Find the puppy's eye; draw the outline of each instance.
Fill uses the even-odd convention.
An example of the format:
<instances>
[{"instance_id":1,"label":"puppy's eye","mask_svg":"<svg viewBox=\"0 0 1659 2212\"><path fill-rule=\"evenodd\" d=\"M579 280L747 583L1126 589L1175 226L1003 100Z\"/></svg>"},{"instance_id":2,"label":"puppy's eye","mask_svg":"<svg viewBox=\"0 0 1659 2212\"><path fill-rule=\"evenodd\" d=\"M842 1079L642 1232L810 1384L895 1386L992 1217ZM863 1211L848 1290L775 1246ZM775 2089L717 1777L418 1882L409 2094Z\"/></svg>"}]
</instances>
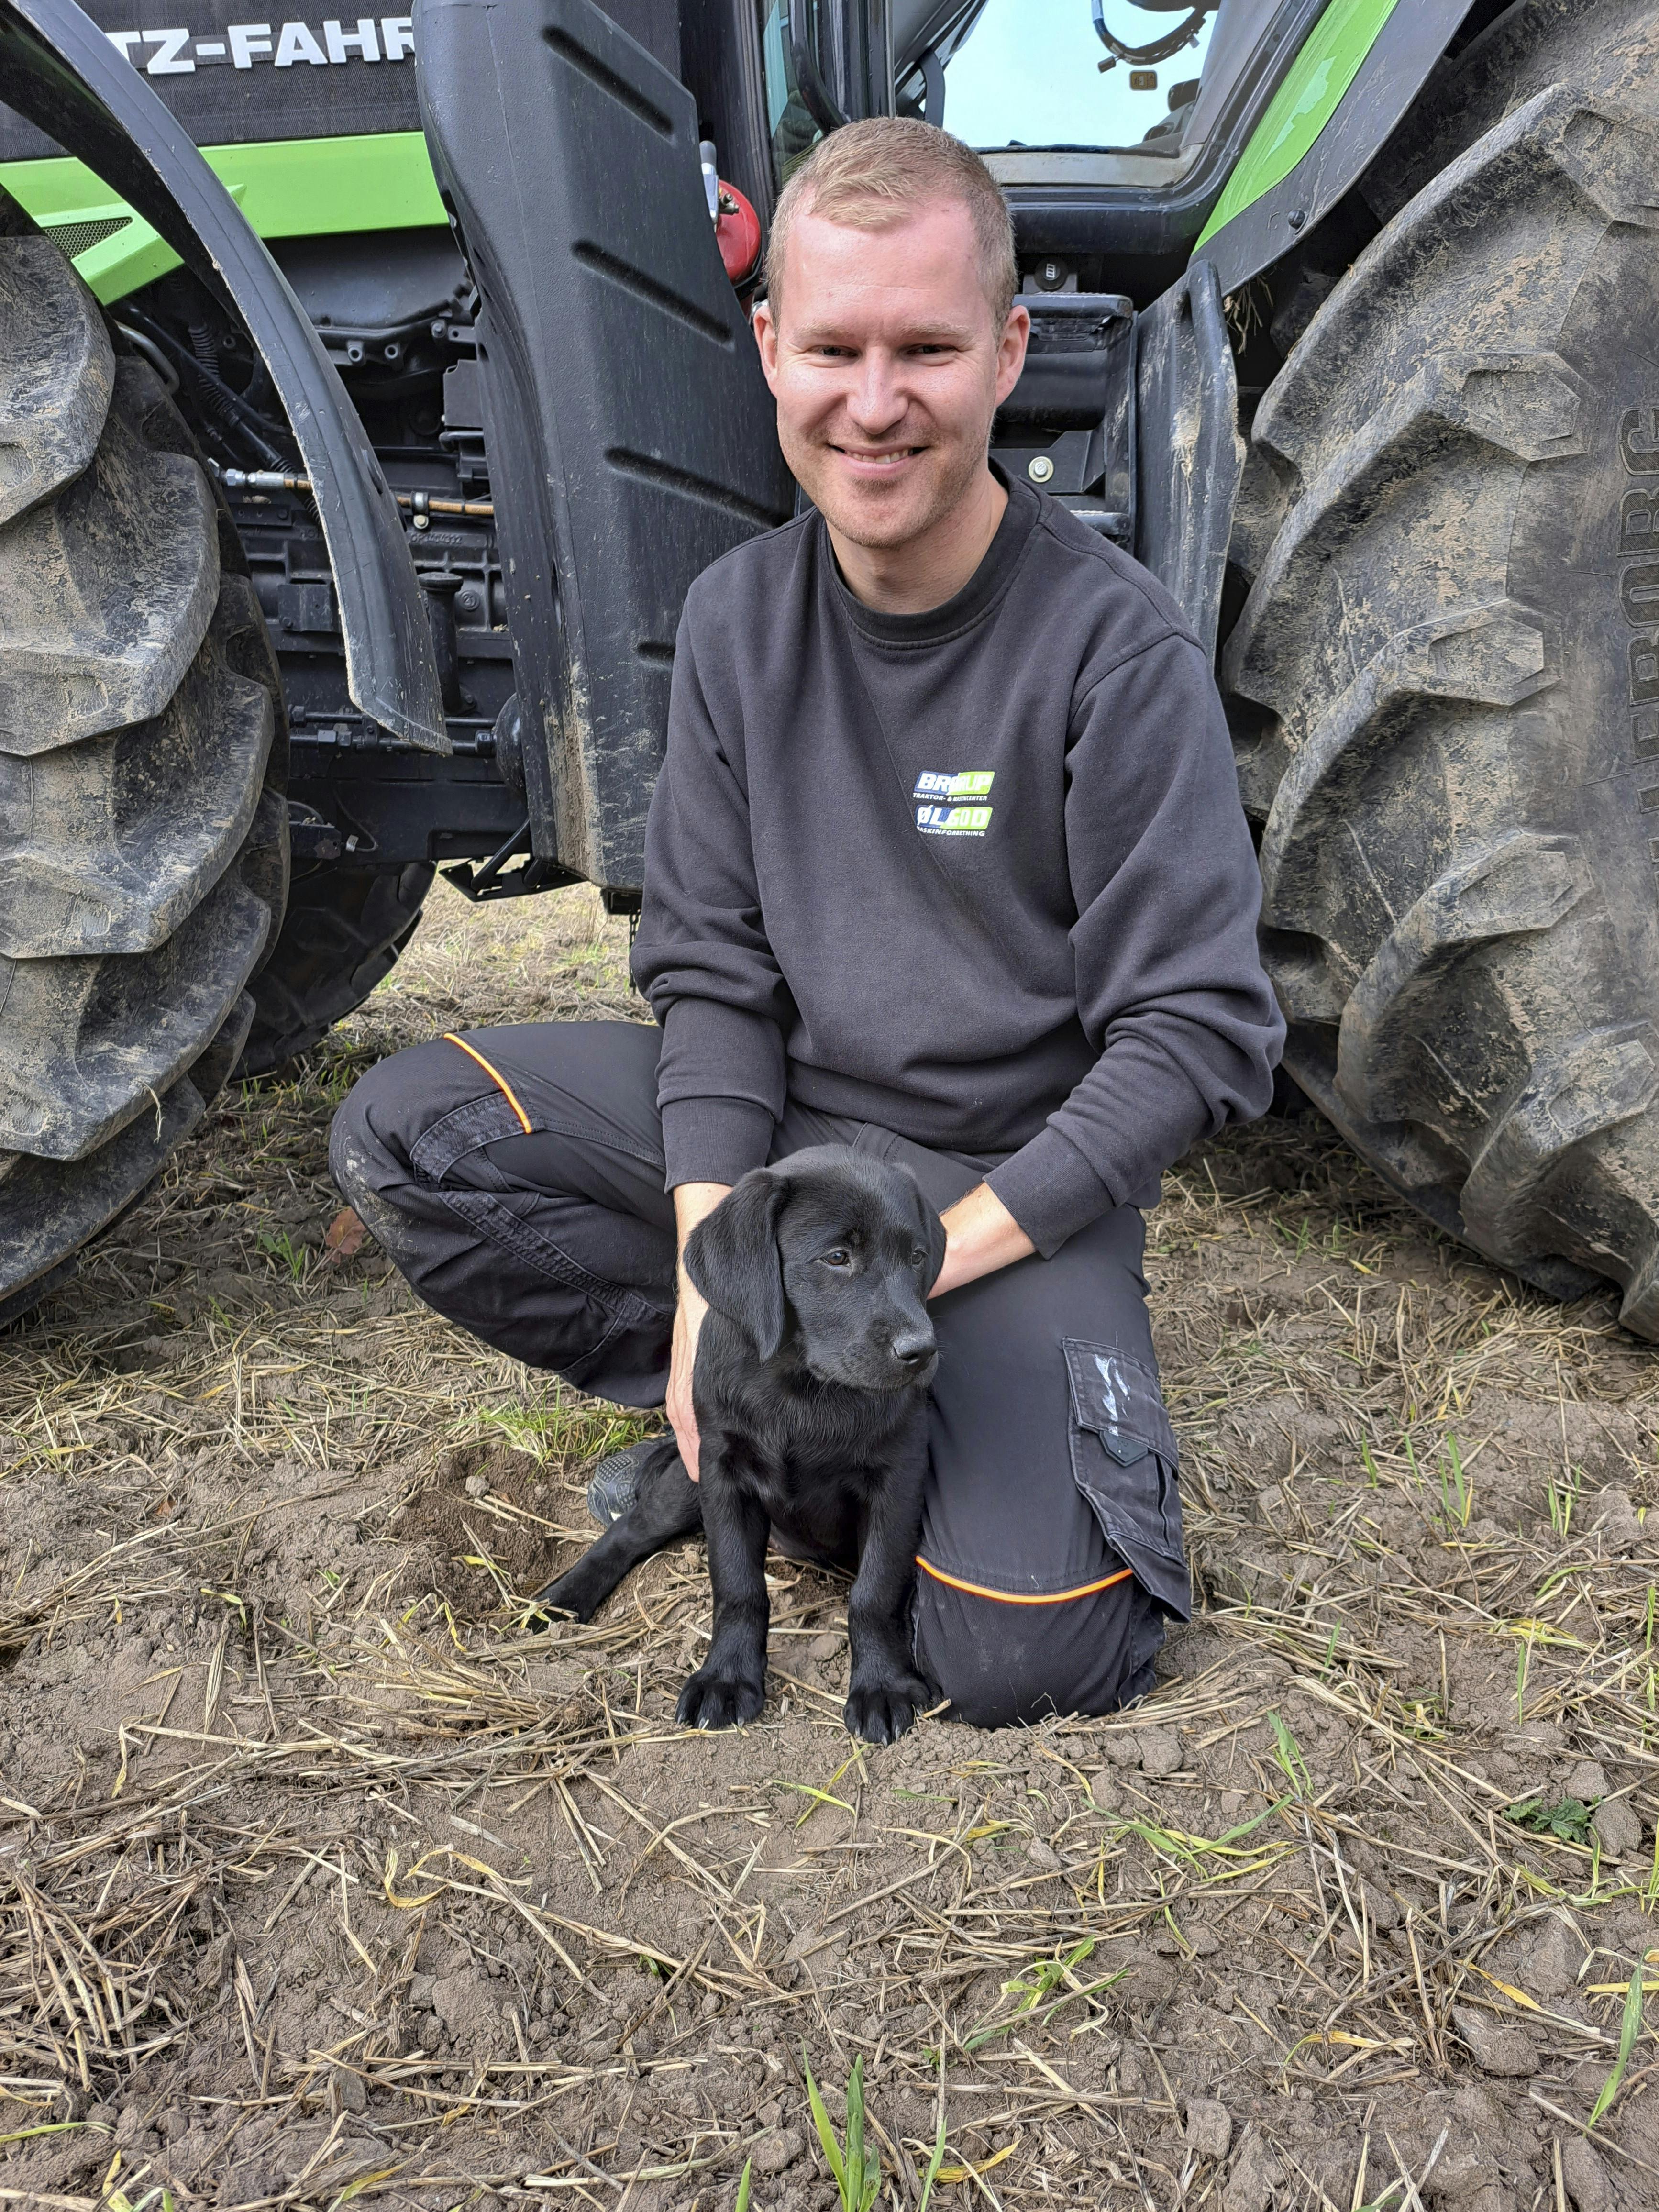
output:
<instances>
[{"instance_id":1,"label":"puppy's eye","mask_svg":"<svg viewBox=\"0 0 1659 2212\"><path fill-rule=\"evenodd\" d=\"M925 1249L919 1246L913 1249L911 1263L914 1267L921 1267L927 1264L930 1255Z\"/></svg>"},{"instance_id":2,"label":"puppy's eye","mask_svg":"<svg viewBox=\"0 0 1659 2212\"><path fill-rule=\"evenodd\" d=\"M836 1248L822 1255L822 1263L831 1267L844 1270L851 1267L851 1254L844 1248Z\"/></svg>"}]
</instances>

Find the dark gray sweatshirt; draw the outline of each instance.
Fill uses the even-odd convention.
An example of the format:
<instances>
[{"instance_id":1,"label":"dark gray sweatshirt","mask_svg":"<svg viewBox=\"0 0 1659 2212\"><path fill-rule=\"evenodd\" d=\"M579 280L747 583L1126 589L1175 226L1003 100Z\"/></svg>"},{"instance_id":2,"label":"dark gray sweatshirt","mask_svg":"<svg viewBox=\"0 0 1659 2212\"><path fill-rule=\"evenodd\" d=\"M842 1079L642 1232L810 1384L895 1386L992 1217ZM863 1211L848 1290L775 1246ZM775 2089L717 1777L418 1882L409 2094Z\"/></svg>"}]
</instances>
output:
<instances>
[{"instance_id":1,"label":"dark gray sweatshirt","mask_svg":"<svg viewBox=\"0 0 1659 2212\"><path fill-rule=\"evenodd\" d=\"M1049 499L1016 481L994 541L965 588L927 614L896 617L867 609L847 589L817 514L745 544L705 571L688 596L677 642L666 757L648 817L643 908L632 968L664 1030L659 1085L669 1182L726 1182L764 1162L787 1093L822 1111L875 1123L933 1148L1007 1156L989 1183L1042 1254L1116 1203L1154 1203L1162 1172L1201 1135L1265 1109L1284 1030L1255 941L1260 886L1220 704L1206 661L1173 600L1145 570Z\"/></svg>"}]
</instances>

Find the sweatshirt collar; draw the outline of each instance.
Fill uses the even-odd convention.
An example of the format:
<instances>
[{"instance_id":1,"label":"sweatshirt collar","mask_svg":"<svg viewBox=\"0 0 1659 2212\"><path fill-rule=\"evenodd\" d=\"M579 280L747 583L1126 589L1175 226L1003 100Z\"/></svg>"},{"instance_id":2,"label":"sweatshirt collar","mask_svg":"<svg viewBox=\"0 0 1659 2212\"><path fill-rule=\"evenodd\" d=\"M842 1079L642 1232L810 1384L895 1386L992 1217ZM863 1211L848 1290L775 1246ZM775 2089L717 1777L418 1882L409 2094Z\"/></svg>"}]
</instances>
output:
<instances>
[{"instance_id":1,"label":"sweatshirt collar","mask_svg":"<svg viewBox=\"0 0 1659 2212\"><path fill-rule=\"evenodd\" d=\"M1040 512L1041 497L1030 485L1012 478L993 460L992 471L1008 495L1006 507L992 540L975 572L958 592L938 606L919 613L890 613L868 607L852 592L842 574L822 516L817 523L825 564L836 599L853 626L872 640L896 646L924 646L939 643L971 626L989 611L1009 585Z\"/></svg>"}]
</instances>

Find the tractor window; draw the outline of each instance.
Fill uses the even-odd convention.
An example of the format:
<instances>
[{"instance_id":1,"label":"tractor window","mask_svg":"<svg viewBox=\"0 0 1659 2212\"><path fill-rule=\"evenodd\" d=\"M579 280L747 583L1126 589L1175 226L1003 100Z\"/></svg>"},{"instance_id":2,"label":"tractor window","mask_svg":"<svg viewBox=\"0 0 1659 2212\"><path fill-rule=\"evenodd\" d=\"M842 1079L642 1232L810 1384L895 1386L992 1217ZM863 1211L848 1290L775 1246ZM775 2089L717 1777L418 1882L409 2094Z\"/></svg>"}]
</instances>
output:
<instances>
[{"instance_id":1,"label":"tractor window","mask_svg":"<svg viewBox=\"0 0 1659 2212\"><path fill-rule=\"evenodd\" d=\"M1095 28L1090 0L988 0L945 64L944 127L981 150L1016 147L1096 149L1142 147L1149 153L1178 150L1186 108L1194 98L1213 20L1207 15L1188 46L1152 67L1136 68L1110 58ZM1132 0L1103 0L1103 20L1122 44L1144 46L1172 27L1169 12L1148 13Z\"/></svg>"},{"instance_id":2,"label":"tractor window","mask_svg":"<svg viewBox=\"0 0 1659 2212\"><path fill-rule=\"evenodd\" d=\"M822 135L800 94L784 25L782 7L775 4L765 17L763 37L763 67L775 186L780 190L794 167Z\"/></svg>"}]
</instances>

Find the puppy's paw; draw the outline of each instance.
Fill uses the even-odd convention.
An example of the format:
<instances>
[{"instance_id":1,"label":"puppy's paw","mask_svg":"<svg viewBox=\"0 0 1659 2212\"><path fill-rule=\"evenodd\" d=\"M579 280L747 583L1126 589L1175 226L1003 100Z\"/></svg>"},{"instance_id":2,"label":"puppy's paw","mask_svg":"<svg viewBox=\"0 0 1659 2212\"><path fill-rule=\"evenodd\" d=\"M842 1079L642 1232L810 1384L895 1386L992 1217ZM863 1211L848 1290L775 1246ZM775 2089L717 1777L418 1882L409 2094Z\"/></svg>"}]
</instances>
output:
<instances>
[{"instance_id":1,"label":"puppy's paw","mask_svg":"<svg viewBox=\"0 0 1659 2212\"><path fill-rule=\"evenodd\" d=\"M677 1706L677 1719L681 1726L706 1729L723 1729L744 1725L759 1717L765 1704L763 1683L739 1676L713 1673L706 1667L692 1675L684 1686Z\"/></svg>"},{"instance_id":2,"label":"puppy's paw","mask_svg":"<svg viewBox=\"0 0 1659 2212\"><path fill-rule=\"evenodd\" d=\"M535 1611L527 1625L537 1630L548 1627L553 1621L568 1619L585 1623L592 1618L606 1593L595 1594L585 1586L579 1565L543 1588L530 1601Z\"/></svg>"},{"instance_id":3,"label":"puppy's paw","mask_svg":"<svg viewBox=\"0 0 1659 2212\"><path fill-rule=\"evenodd\" d=\"M936 1701L932 1686L918 1676L906 1674L884 1682L854 1686L845 1704L842 1713L847 1729L856 1736L878 1746L893 1742L911 1727L917 1713Z\"/></svg>"}]
</instances>

